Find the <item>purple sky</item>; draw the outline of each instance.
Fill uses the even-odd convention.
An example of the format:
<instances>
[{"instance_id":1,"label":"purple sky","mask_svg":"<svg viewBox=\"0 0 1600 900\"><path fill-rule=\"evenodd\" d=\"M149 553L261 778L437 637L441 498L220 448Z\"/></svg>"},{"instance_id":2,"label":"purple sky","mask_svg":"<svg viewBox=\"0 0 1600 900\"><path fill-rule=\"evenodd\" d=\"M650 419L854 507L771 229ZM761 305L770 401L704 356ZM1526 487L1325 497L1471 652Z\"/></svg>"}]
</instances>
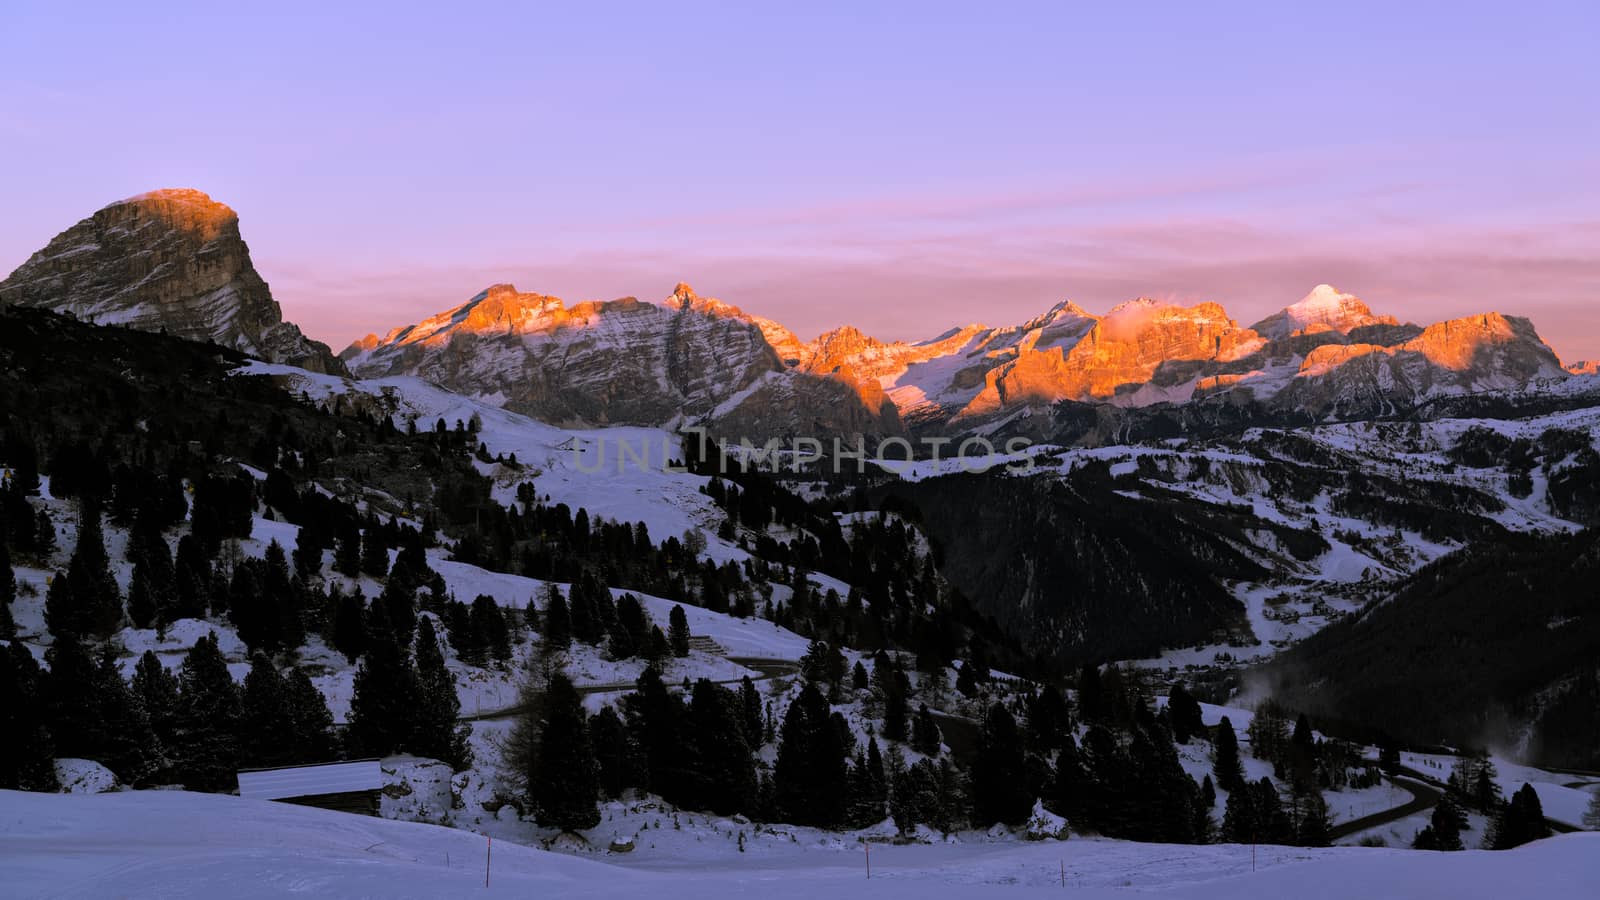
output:
<instances>
[{"instance_id":1,"label":"purple sky","mask_svg":"<svg viewBox=\"0 0 1600 900\"><path fill-rule=\"evenodd\" d=\"M110 4L74 7L9 2L0 37L0 272L8 272L57 232L110 201L158 187L196 186L237 209L257 264L290 318L335 347L457 304L498 280L574 301L631 295L660 300L678 280L810 336L846 321L885 338L924 338L968 320L1013 325L1068 297L1096 312L1135 296L1220 301L1247 324L1328 281L1388 313L1421 322L1493 309L1530 316L1564 359L1600 358L1600 17L1594 3L1416 4L1141 4L1116 13L1106 4L806 4L780 16L754 4L448 4L413 12L394 2L334 14L273 3L274 15L248 19L219 5Z\"/></svg>"}]
</instances>

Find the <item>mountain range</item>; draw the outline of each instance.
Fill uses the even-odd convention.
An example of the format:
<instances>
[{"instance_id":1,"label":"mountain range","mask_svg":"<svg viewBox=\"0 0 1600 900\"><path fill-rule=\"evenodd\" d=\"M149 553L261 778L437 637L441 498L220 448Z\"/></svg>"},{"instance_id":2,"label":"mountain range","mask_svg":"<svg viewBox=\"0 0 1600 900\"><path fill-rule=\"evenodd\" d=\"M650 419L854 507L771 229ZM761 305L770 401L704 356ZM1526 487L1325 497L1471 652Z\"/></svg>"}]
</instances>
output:
<instances>
[{"instance_id":1,"label":"mountain range","mask_svg":"<svg viewBox=\"0 0 1600 900\"><path fill-rule=\"evenodd\" d=\"M805 342L785 327L679 285L660 303L629 298L575 303L498 284L435 316L357 341L336 356L287 321L251 262L234 211L196 190L159 190L110 205L58 235L0 284L0 302L48 308L88 320L213 341L265 359L327 373L374 377L407 375L559 425L704 425L721 434L742 436L956 434L1005 430L1052 438L1061 431L1051 412L1062 402L1126 408L1172 408L1203 401L1307 422L1391 415L1442 398L1554 384L1594 367L1565 369L1528 319L1493 312L1421 326L1373 311L1357 297L1326 285L1249 327L1240 326L1217 302L1183 306L1139 297L1098 316L1068 301L1020 325L960 325L921 342L882 341L847 325Z\"/></svg>"}]
</instances>

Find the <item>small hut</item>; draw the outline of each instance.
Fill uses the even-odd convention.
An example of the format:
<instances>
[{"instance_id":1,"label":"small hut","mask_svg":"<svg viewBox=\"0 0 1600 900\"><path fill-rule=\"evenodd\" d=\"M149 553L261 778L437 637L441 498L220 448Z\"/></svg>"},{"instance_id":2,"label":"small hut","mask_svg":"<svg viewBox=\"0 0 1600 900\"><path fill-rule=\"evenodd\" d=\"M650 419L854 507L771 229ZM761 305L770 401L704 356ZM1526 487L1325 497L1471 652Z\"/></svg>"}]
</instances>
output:
<instances>
[{"instance_id":1,"label":"small hut","mask_svg":"<svg viewBox=\"0 0 1600 900\"><path fill-rule=\"evenodd\" d=\"M240 797L278 801L373 816L378 815L382 776L380 760L374 759L260 769L240 770L237 774Z\"/></svg>"}]
</instances>

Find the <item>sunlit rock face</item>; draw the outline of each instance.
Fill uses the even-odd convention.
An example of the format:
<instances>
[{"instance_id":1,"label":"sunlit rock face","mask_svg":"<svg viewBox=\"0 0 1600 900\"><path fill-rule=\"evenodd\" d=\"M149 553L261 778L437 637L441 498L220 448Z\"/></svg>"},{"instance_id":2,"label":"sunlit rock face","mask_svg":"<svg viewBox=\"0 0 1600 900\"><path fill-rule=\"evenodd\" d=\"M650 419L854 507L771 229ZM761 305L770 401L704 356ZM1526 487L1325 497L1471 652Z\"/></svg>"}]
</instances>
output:
<instances>
[{"instance_id":1,"label":"sunlit rock face","mask_svg":"<svg viewBox=\"0 0 1600 900\"><path fill-rule=\"evenodd\" d=\"M56 236L0 284L0 303L42 307L104 325L120 325L224 345L261 358L323 372L345 371L326 346L306 338L294 324L285 321L265 282L253 267L234 211L197 190L175 189L156 191L111 204Z\"/></svg>"},{"instance_id":2,"label":"sunlit rock face","mask_svg":"<svg viewBox=\"0 0 1600 900\"><path fill-rule=\"evenodd\" d=\"M769 333L788 353L798 353L799 341L775 323L760 321L717 299L700 297L685 283L659 304L628 299L567 305L557 298L517 291L510 285L494 285L460 306L416 324L355 342L340 355L356 373L365 376L414 375L460 392L490 399L513 410L561 424L708 425L729 436L769 437L788 434L897 433L901 429L894 408L879 395L868 402L850 384L796 370L768 340Z\"/></svg>"}]
</instances>

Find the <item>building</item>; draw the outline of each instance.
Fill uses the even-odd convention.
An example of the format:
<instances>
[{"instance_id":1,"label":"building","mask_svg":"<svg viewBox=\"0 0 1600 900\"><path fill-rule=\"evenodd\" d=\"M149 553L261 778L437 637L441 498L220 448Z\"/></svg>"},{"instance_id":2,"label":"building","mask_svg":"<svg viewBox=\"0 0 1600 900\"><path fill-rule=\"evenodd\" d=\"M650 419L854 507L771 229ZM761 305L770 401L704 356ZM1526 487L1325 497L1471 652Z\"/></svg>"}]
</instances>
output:
<instances>
[{"instance_id":1,"label":"building","mask_svg":"<svg viewBox=\"0 0 1600 900\"><path fill-rule=\"evenodd\" d=\"M380 762L377 758L353 761L262 769L240 770L237 774L240 796L245 798L278 801L374 816L378 813L382 776Z\"/></svg>"}]
</instances>

